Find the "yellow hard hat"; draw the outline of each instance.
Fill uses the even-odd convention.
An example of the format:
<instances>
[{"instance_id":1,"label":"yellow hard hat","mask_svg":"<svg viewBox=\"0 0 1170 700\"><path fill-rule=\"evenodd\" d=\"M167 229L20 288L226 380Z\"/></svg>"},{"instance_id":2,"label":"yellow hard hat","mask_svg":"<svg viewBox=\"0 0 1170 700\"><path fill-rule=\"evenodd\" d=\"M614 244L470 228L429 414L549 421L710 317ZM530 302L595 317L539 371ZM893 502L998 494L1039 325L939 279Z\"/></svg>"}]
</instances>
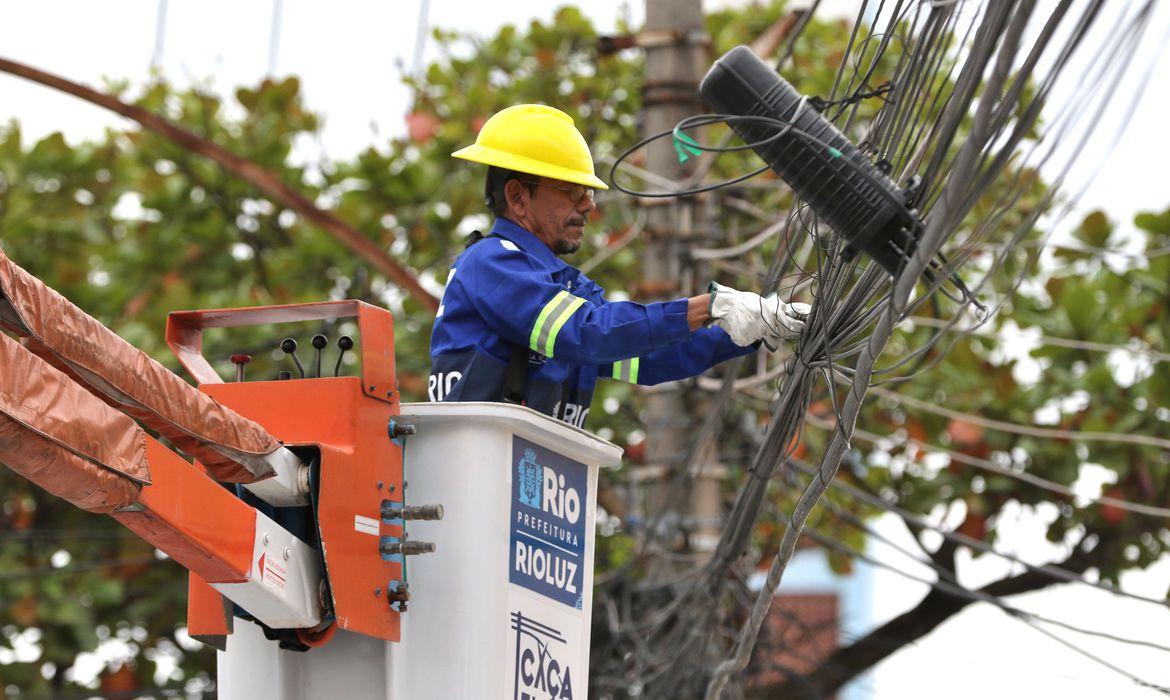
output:
<instances>
[{"instance_id":1,"label":"yellow hard hat","mask_svg":"<svg viewBox=\"0 0 1170 700\"><path fill-rule=\"evenodd\" d=\"M572 117L564 112L549 106L536 104L523 104L509 107L493 115L480 130L475 143L452 153L453 157L519 172L580 184L591 188L605 190L609 187L595 175L593 161L585 139L575 126Z\"/></svg>"}]
</instances>

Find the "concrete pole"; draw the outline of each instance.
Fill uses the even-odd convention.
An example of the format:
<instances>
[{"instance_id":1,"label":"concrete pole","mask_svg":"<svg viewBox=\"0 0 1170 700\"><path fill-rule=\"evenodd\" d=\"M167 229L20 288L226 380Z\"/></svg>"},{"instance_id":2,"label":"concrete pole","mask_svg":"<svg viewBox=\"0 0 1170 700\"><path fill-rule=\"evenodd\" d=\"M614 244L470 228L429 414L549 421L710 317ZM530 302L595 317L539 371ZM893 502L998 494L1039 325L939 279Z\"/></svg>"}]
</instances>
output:
<instances>
[{"instance_id":1,"label":"concrete pole","mask_svg":"<svg viewBox=\"0 0 1170 700\"><path fill-rule=\"evenodd\" d=\"M681 118L704 111L696 87L710 62L708 40L704 30L702 0L646 0L646 22L641 41L645 51L642 124L646 135L672 128ZM707 280L695 280L695 269L684 263L684 251L694 243L693 236L706 234L711 228L695 220L703 215L703 208L692 200L651 199L640 202L648 208L646 232L650 235L643 266L642 299L659 300L694 295ZM646 405L647 465L639 480L647 482L647 504L651 512L664 506L651 484L664 482L679 465L678 459L687 448L695 426L702 420L701 407L687 401L681 386L649 394ZM680 520L692 530L691 545L704 556L718 536L721 512L719 484L722 474L708 458L704 474L689 497L688 512L667 514L661 522L668 527ZM664 139L647 149L645 168L678 182L692 175L698 159L690 158L681 164L670 139Z\"/></svg>"}]
</instances>

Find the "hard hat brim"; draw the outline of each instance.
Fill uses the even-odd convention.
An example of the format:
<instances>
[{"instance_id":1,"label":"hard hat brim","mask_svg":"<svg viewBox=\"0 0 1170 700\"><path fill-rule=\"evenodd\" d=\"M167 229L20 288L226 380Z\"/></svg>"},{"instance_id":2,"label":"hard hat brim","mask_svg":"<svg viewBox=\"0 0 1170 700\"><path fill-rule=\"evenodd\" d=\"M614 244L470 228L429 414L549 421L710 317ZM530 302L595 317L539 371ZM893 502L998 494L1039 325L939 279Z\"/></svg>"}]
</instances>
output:
<instances>
[{"instance_id":1,"label":"hard hat brim","mask_svg":"<svg viewBox=\"0 0 1170 700\"><path fill-rule=\"evenodd\" d=\"M608 186L604 181L594 175L547 163L478 144L472 144L451 154L456 158L524 173L573 183L600 190L608 190Z\"/></svg>"}]
</instances>

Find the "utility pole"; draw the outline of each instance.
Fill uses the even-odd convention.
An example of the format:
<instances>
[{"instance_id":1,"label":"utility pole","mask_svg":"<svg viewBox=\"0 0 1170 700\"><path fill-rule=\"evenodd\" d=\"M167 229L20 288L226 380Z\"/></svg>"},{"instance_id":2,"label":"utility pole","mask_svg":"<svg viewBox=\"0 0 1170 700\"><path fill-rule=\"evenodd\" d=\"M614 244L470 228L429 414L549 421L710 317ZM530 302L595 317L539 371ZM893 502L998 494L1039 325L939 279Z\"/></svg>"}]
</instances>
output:
<instances>
[{"instance_id":1,"label":"utility pole","mask_svg":"<svg viewBox=\"0 0 1170 700\"><path fill-rule=\"evenodd\" d=\"M638 42L645 50L642 124L646 135L672 128L681 118L704 111L696 87L709 63L709 39L705 33L701 0L646 0L646 23ZM710 225L695 218L704 216L704 209L692 198L678 199L642 199L640 205L647 207L646 231L648 238L640 297L651 301L694 295L706 280L696 280L696 270L686 261L685 250L694 244L694 235L709 235ZM701 407L686 398L681 384L652 392L646 398L647 465L636 477L648 487L645 492L648 510L675 507L665 501L663 487L682 465L681 459L689 445L691 436L703 418ZM704 559L719 536L721 514L720 483L723 471L713 463L712 455L703 460L705 470L686 500L685 512L664 513L660 525L671 528L681 525L691 533L690 546ZM645 168L678 183L693 175L698 159L691 157L682 163L669 139L664 139L647 149Z\"/></svg>"}]
</instances>

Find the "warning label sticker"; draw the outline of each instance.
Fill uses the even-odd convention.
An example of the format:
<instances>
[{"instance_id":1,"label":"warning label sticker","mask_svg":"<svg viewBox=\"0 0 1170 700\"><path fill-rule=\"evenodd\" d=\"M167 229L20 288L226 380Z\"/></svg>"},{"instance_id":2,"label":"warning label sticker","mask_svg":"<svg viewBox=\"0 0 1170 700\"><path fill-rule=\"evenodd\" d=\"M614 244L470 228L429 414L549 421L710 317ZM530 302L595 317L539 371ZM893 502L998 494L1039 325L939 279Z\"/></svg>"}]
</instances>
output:
<instances>
[{"instance_id":1,"label":"warning label sticker","mask_svg":"<svg viewBox=\"0 0 1170 700\"><path fill-rule=\"evenodd\" d=\"M510 582L574 608L581 609L583 601L584 561L586 542L584 506L588 501L587 469L585 465L515 435L513 441L513 469L510 532Z\"/></svg>"},{"instance_id":2,"label":"warning label sticker","mask_svg":"<svg viewBox=\"0 0 1170 700\"><path fill-rule=\"evenodd\" d=\"M276 591L284 591L286 584L287 569L273 558L262 552L257 564L261 582Z\"/></svg>"}]
</instances>

